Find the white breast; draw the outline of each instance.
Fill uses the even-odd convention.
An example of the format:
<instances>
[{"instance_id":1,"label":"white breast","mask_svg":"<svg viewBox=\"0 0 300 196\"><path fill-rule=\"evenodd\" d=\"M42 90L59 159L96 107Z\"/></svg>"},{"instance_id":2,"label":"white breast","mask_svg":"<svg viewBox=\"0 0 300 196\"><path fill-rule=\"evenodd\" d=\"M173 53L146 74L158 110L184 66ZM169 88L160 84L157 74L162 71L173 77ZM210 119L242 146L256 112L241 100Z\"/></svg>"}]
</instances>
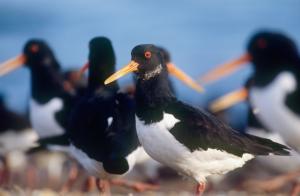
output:
<instances>
[{"instance_id":1,"label":"white breast","mask_svg":"<svg viewBox=\"0 0 300 196\"><path fill-rule=\"evenodd\" d=\"M86 169L89 174L96 177L109 179L113 178L117 178L127 174L127 173L131 171L135 164L137 155L138 155L141 148L138 148L126 157L127 160L129 165L129 170L125 173L121 175L117 175L108 173L104 170L102 162L97 161L91 158L84 152L80 149L71 144L70 147L70 151L72 156Z\"/></svg>"},{"instance_id":2,"label":"white breast","mask_svg":"<svg viewBox=\"0 0 300 196\"><path fill-rule=\"evenodd\" d=\"M279 133L285 142L299 152L300 152L300 117L293 112L285 105L285 101L287 94L295 90L296 86L296 80L294 77L294 75L288 72L284 72L277 76L271 84L264 88L252 88L250 91L250 100L252 107L258 109L256 115L261 122L271 131Z\"/></svg>"},{"instance_id":3,"label":"white breast","mask_svg":"<svg viewBox=\"0 0 300 196\"><path fill-rule=\"evenodd\" d=\"M27 130L19 131L9 130L5 132L0 135L0 154L2 155L7 153L11 151L24 151L28 149L37 145L36 142L38 138L38 137L35 131L31 129L25 129Z\"/></svg>"},{"instance_id":4,"label":"white breast","mask_svg":"<svg viewBox=\"0 0 300 196\"><path fill-rule=\"evenodd\" d=\"M43 138L51 136L59 135L64 133L64 129L59 125L55 118L55 114L63 108L63 101L59 98L52 98L48 103L44 104L40 104L35 101L35 100L31 99L30 104L30 119L33 127L37 132L40 138Z\"/></svg>"},{"instance_id":5,"label":"white breast","mask_svg":"<svg viewBox=\"0 0 300 196\"><path fill-rule=\"evenodd\" d=\"M240 167L247 161L254 157L249 154L244 154L244 156L240 157L227 153L227 152L214 149L201 150L201 149L191 152L189 149L179 142L176 139L169 131L179 120L174 117L173 115L164 113L164 117L162 121L148 125L146 125L136 116L136 126L139 139L147 153L155 160L176 170L180 173L198 182L203 182L207 176L214 174L223 174L238 167Z\"/></svg>"}]
</instances>

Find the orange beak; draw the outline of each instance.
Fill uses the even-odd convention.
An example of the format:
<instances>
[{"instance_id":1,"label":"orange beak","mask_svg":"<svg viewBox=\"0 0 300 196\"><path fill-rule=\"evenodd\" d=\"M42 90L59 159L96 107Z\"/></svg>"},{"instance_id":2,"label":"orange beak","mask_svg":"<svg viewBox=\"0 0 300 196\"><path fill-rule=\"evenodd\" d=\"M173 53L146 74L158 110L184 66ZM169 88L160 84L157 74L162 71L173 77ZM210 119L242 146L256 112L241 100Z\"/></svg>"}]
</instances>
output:
<instances>
[{"instance_id":1,"label":"orange beak","mask_svg":"<svg viewBox=\"0 0 300 196\"><path fill-rule=\"evenodd\" d=\"M89 62L86 63L80 68L79 72L78 72L80 76L84 74L87 70L89 67Z\"/></svg>"},{"instance_id":2,"label":"orange beak","mask_svg":"<svg viewBox=\"0 0 300 196\"><path fill-rule=\"evenodd\" d=\"M118 71L116 72L104 81L105 86L106 85L128 74L129 73L139 70L138 69L139 64L138 63L134 61L130 61L129 64L128 64L124 67Z\"/></svg>"},{"instance_id":3,"label":"orange beak","mask_svg":"<svg viewBox=\"0 0 300 196\"><path fill-rule=\"evenodd\" d=\"M240 68L246 63L247 63L251 60L251 56L248 54L244 54L239 58L224 64L219 66L213 70L209 72L200 78L200 81L204 83L209 83L213 81L217 80L230 74L231 74Z\"/></svg>"},{"instance_id":4,"label":"orange beak","mask_svg":"<svg viewBox=\"0 0 300 196\"><path fill-rule=\"evenodd\" d=\"M9 73L10 72L20 67L25 64L26 58L24 54L20 54L22 55L18 55L18 56L8 60L5 62L1 64L0 65L0 76L2 76Z\"/></svg>"},{"instance_id":5,"label":"orange beak","mask_svg":"<svg viewBox=\"0 0 300 196\"><path fill-rule=\"evenodd\" d=\"M210 110L214 113L216 113L226 109L233 106L234 105L247 99L248 95L248 91L246 88L242 88L242 89L237 90L229 93L225 95L220 98L219 98L210 105Z\"/></svg>"},{"instance_id":6,"label":"orange beak","mask_svg":"<svg viewBox=\"0 0 300 196\"><path fill-rule=\"evenodd\" d=\"M172 63L168 63L167 65L168 71L171 75L173 75L179 79L180 80L184 82L185 84L198 92L203 92L204 90L205 89L201 86L195 81L181 70L178 68Z\"/></svg>"},{"instance_id":7,"label":"orange beak","mask_svg":"<svg viewBox=\"0 0 300 196\"><path fill-rule=\"evenodd\" d=\"M175 67L176 66L172 64L168 64L167 66L169 73L173 75L184 82L187 85L199 92L203 91L203 88L200 86L193 80L182 71L179 69ZM130 61L130 63L128 64L123 68L115 73L105 80L105 85L110 83L120 78L129 73L137 71L138 69L139 64L134 61Z\"/></svg>"}]
</instances>

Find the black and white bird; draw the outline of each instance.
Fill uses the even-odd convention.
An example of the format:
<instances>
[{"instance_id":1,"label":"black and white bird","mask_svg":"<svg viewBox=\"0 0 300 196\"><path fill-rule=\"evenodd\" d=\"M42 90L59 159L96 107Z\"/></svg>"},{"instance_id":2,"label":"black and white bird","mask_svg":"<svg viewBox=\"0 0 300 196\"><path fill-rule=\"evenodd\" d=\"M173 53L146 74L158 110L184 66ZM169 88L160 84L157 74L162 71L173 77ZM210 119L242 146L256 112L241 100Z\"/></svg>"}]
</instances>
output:
<instances>
[{"instance_id":1,"label":"black and white bird","mask_svg":"<svg viewBox=\"0 0 300 196\"><path fill-rule=\"evenodd\" d=\"M106 189L102 186L109 184L107 182L115 183L141 191L147 189L153 189L157 187L141 183L134 183L119 179L118 178L130 172L136 163L138 157L143 151L138 140L135 127L135 104L134 99L124 93L118 92L119 88L118 84L115 82L108 86L104 86L104 80L115 71L115 54L110 40L104 37L96 37L90 41L89 48L89 61L85 68L89 67L88 86L85 95L81 97L77 105L73 109L69 124L68 133L71 143L71 151L73 155L82 165L86 169L90 175L95 176L98 180L97 185L99 189Z\"/></svg>"},{"instance_id":2,"label":"black and white bird","mask_svg":"<svg viewBox=\"0 0 300 196\"><path fill-rule=\"evenodd\" d=\"M234 130L204 111L195 108L176 99L171 92L167 80L167 68L158 49L153 45L137 45L132 51L131 56L132 61L128 65L105 80L105 84L108 84L130 72L134 72L137 74L136 95L135 95L137 107L136 114L136 126L139 139L146 152L154 159L188 177L197 183L197 194L204 192L205 182L207 177L213 174L224 174L236 168L243 166L245 162L257 155L267 155L271 154L288 155L289 151L287 147L267 139L261 138L247 134L242 134Z\"/></svg>"},{"instance_id":3,"label":"black and white bird","mask_svg":"<svg viewBox=\"0 0 300 196\"><path fill-rule=\"evenodd\" d=\"M74 100L73 96L64 89L63 82L63 77L61 73L60 66L48 44L42 40L36 39L32 39L26 43L22 54L13 59L7 61L0 65L0 75L6 74L24 65L30 70L31 76L31 88L30 111L30 121L34 129L38 134L41 143L46 145L51 148L64 151L68 151L68 141L65 134L68 117L70 111Z\"/></svg>"},{"instance_id":4,"label":"black and white bird","mask_svg":"<svg viewBox=\"0 0 300 196\"><path fill-rule=\"evenodd\" d=\"M225 102L234 104L239 100L244 100L248 95L250 104L255 110L255 115L262 125L271 131L280 134L284 141L296 151L300 152L300 133L299 129L300 123L300 106L299 102L300 94L300 58L295 43L288 37L283 34L274 32L259 32L250 39L247 49L248 53L243 56L248 56L248 60L242 61L235 60L229 63L219 67L215 70L207 74L204 78L212 78L217 79L235 70L245 63L251 60L254 70L249 83L249 87L235 92L214 103L214 107L222 109L227 107Z\"/></svg>"},{"instance_id":5,"label":"black and white bird","mask_svg":"<svg viewBox=\"0 0 300 196\"><path fill-rule=\"evenodd\" d=\"M204 78L211 80L215 80L237 69L250 60L254 69L253 74L249 77L246 87L226 95L213 102L212 109L215 111L226 109L239 101L248 100L253 111L255 117L260 123L264 129L271 131L265 136L275 139L279 142L286 144L299 153L300 151L300 106L299 102L300 94L300 57L296 45L292 39L281 33L265 31L256 33L250 40L247 48L248 52L244 57L249 56L244 61L236 60L230 62L222 66L207 74ZM260 158L267 164L278 170L289 172L293 170L297 170L299 167L300 154L292 152L292 157L288 159L278 157L274 157L270 162ZM264 134L256 131L257 134Z\"/></svg>"}]
</instances>

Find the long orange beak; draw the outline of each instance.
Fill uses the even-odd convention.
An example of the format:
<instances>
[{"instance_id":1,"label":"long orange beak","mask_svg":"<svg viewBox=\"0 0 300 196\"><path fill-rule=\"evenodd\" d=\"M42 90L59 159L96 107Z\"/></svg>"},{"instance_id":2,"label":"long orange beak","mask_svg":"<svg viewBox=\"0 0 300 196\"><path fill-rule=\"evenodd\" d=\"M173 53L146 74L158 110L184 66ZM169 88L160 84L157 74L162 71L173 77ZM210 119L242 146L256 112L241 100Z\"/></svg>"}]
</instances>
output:
<instances>
[{"instance_id":1,"label":"long orange beak","mask_svg":"<svg viewBox=\"0 0 300 196\"><path fill-rule=\"evenodd\" d=\"M86 72L89 67L89 62L88 62L84 64L80 69L78 73L80 74L80 77L82 75Z\"/></svg>"},{"instance_id":2,"label":"long orange beak","mask_svg":"<svg viewBox=\"0 0 300 196\"><path fill-rule=\"evenodd\" d=\"M247 99L248 95L248 91L246 88L242 88L242 89L237 90L229 93L225 95L213 102L210 106L210 110L214 113L216 113L226 109L233 106L234 105Z\"/></svg>"},{"instance_id":3,"label":"long orange beak","mask_svg":"<svg viewBox=\"0 0 300 196\"><path fill-rule=\"evenodd\" d=\"M200 81L204 83L209 83L213 81L217 80L230 74L231 74L237 70L243 66L241 65L243 65L251 60L251 56L248 54L244 54L239 58L224 64L219 66L215 69L209 72L200 78Z\"/></svg>"},{"instance_id":4,"label":"long orange beak","mask_svg":"<svg viewBox=\"0 0 300 196\"><path fill-rule=\"evenodd\" d=\"M183 81L185 84L198 91L201 92L203 91L203 88L200 86L193 80L182 71L175 67L175 65L171 64L169 64L167 65L168 69L169 73L170 73L175 76L179 79ZM139 64L134 61L130 61L130 63L120 70L115 73L105 80L104 85L108 84L122 77L127 74L138 70L138 68Z\"/></svg>"},{"instance_id":5,"label":"long orange beak","mask_svg":"<svg viewBox=\"0 0 300 196\"><path fill-rule=\"evenodd\" d=\"M104 81L105 86L106 85L126 75L127 74L138 70L139 63L138 65L138 63L134 61L130 61L129 64L128 64L123 68L116 72Z\"/></svg>"},{"instance_id":6,"label":"long orange beak","mask_svg":"<svg viewBox=\"0 0 300 196\"><path fill-rule=\"evenodd\" d=\"M20 67L25 64L26 58L24 54L20 54L22 55L18 55L18 56L8 60L5 62L1 64L0 65L0 76L2 76L9 73L10 72Z\"/></svg>"},{"instance_id":7,"label":"long orange beak","mask_svg":"<svg viewBox=\"0 0 300 196\"><path fill-rule=\"evenodd\" d=\"M168 72L172 75L173 75L179 79L179 80L183 81L186 85L199 92L203 92L204 90L205 89L201 86L195 81L181 70L174 65L175 64L169 63L167 64Z\"/></svg>"}]
</instances>

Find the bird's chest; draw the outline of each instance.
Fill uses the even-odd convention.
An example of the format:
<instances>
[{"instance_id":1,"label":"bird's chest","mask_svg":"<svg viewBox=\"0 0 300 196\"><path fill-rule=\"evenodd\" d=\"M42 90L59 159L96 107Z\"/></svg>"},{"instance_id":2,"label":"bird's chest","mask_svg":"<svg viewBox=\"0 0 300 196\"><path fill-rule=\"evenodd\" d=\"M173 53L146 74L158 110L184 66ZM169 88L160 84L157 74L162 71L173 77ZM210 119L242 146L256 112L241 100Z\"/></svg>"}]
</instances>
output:
<instances>
[{"instance_id":1,"label":"bird's chest","mask_svg":"<svg viewBox=\"0 0 300 196\"><path fill-rule=\"evenodd\" d=\"M264 126L265 126L272 131L279 133L283 138L287 144L295 148L300 152L300 133L299 129L300 125L300 118L293 112L289 109L285 103L285 100L288 93L284 88L284 82L287 83L288 77L279 76L273 83L264 88L252 88L250 92L249 98L252 106L255 110L255 114ZM291 81L289 86L292 86L292 78L290 78Z\"/></svg>"},{"instance_id":2,"label":"bird's chest","mask_svg":"<svg viewBox=\"0 0 300 196\"><path fill-rule=\"evenodd\" d=\"M48 102L44 104L40 104L33 99L30 100L30 119L33 127L41 138L52 136L59 135L64 133L64 130L59 124L55 117L55 114L61 110L62 110L63 106L63 101L59 98L53 98Z\"/></svg>"},{"instance_id":3,"label":"bird's chest","mask_svg":"<svg viewBox=\"0 0 300 196\"><path fill-rule=\"evenodd\" d=\"M164 114L164 116L162 120L158 122L150 124L145 125L143 120L142 122L136 115L136 127L138 136L141 143L147 153L154 159L167 165L171 166L175 164L180 161L182 156L189 151L182 144L178 142L174 136L169 131L179 120L172 115L168 114Z\"/></svg>"}]
</instances>

